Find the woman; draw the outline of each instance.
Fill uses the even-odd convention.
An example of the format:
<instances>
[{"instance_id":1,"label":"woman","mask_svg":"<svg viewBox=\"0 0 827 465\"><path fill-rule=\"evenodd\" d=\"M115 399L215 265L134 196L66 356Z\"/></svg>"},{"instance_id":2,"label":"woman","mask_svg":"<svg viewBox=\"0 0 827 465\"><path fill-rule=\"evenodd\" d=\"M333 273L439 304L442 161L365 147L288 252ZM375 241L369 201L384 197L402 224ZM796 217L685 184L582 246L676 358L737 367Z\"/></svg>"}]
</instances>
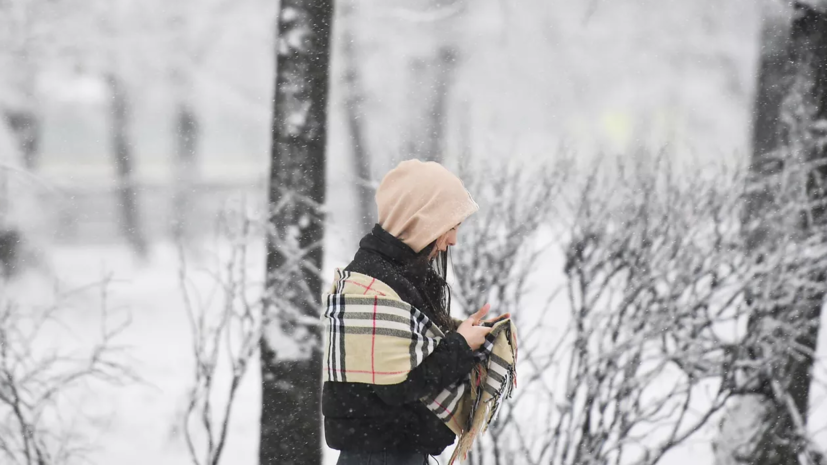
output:
<instances>
[{"instance_id":1,"label":"woman","mask_svg":"<svg viewBox=\"0 0 827 465\"><path fill-rule=\"evenodd\" d=\"M363 300L366 310L358 315L371 314L371 298L386 298L391 295L408 305L409 312L421 311L440 331L441 337L436 347L413 368L392 383L377 381L376 377L390 372L377 372L373 366L388 354L371 352L369 364L372 378L358 382L348 382L359 370L331 369L323 385L323 407L326 441L330 447L341 451L338 464L343 465L419 465L428 463L428 455L438 455L455 440L456 433L423 402L423 398L432 397L469 375L476 362L474 351L480 348L491 329L483 324L492 324L495 320L481 321L489 309L488 304L462 323L456 322L449 316L451 295L446 280L449 247L457 245L460 224L479 208L458 178L437 163L411 160L402 163L386 175L375 194L380 222L360 241L360 247L353 260L337 277L341 286L349 285L369 298ZM366 353L373 349L382 329L377 329L376 307L374 302L372 319L362 329L373 334L371 345L358 351ZM325 357L334 356L339 344L343 353L347 344L333 342Z\"/></svg>"}]
</instances>

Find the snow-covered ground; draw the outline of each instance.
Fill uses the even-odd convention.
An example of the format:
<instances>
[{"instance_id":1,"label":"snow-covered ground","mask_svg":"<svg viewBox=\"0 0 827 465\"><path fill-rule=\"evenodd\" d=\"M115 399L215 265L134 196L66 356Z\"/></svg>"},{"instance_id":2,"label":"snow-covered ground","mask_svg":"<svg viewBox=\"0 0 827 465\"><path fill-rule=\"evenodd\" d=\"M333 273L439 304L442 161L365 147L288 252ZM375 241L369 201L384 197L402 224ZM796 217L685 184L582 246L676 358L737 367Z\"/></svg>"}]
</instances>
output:
<instances>
[{"instance_id":1,"label":"snow-covered ground","mask_svg":"<svg viewBox=\"0 0 827 465\"><path fill-rule=\"evenodd\" d=\"M170 244L155 244L149 262L137 262L127 248L119 246L51 249L49 264L53 274L61 277L58 281L43 273L31 271L15 280L9 296L25 308L51 303L55 281L62 290L76 289L111 277L107 307L113 310L112 319L122 319L128 315L131 320L129 327L115 342L126 347L130 366L142 380L138 383L128 382L124 385L94 384L93 388L77 388L70 391L72 409L66 415L73 416L79 433L93 445L89 458L94 464L146 464L172 465L190 462L181 428L187 393L192 384L194 364L191 348L191 335L179 283L177 250ZM260 399L258 363L254 360L237 394L223 463L244 465L257 463ZM97 341L100 325L100 287L94 287L63 302L66 309L60 313L62 328L44 336L40 343L64 348L71 345L80 349ZM209 279L196 279L197 286L204 296L210 289ZM228 373L225 367L216 381L217 386L228 386ZM335 463L337 454L329 453L328 461Z\"/></svg>"},{"instance_id":2,"label":"snow-covered ground","mask_svg":"<svg viewBox=\"0 0 827 465\"><path fill-rule=\"evenodd\" d=\"M177 251L170 243L154 244L149 262L137 262L125 247L116 246L57 247L50 250L48 262L41 264L51 269L49 275L32 269L13 282L10 293L23 306L49 302L55 280L48 275L59 276L60 289L69 290L112 276L108 303L115 317L130 314L132 322L118 342L127 346L131 365L144 382L121 386L101 385L72 391L72 415L77 415L76 427L94 446L89 457L96 464L145 464L174 465L188 462L188 455L180 428L187 390L191 384L193 365L189 327L179 287ZM250 465L257 463L258 430L260 397L258 368L254 364L240 388L233 412L224 463ZM48 339L49 344L82 346L96 340L100 322L100 295L96 288L70 299L62 319L66 326L59 339ZM711 464L710 440L716 433L713 424L696 437L665 457L663 464ZM827 424L824 383L815 383L813 396L812 431L822 430L819 439L825 441L824 428ZM560 263L552 261L537 275L540 280L559 280ZM563 304L550 307L552 321L565 325L567 308ZM327 267L339 266L346 257L333 255ZM818 353L827 356L827 348L822 334ZM195 280L205 295L208 289L208 280ZM335 463L336 452L327 451L327 463ZM826 379L822 363L819 369L820 380ZM219 386L227 375L226 370L218 380Z\"/></svg>"},{"instance_id":3,"label":"snow-covered ground","mask_svg":"<svg viewBox=\"0 0 827 465\"><path fill-rule=\"evenodd\" d=\"M136 263L128 249L118 246L105 247L58 248L51 251L49 263L55 276L60 276L61 288L72 289L100 281L111 275L109 306L117 317L129 313L132 322L117 343L127 345L132 367L142 379L142 383L129 383L124 386L96 385L93 391L75 390L77 409L87 418L79 423L80 430L95 443L90 459L97 464L179 464L189 462L180 427L186 400L186 391L191 387L193 368L190 331L179 287L177 253L170 245L154 246L149 263ZM240 389L234 412L232 427L226 453L230 463L253 464L257 459L259 395L256 370L251 370ZM97 288L71 300L71 306L61 317L78 340L92 342L98 336L100 297ZM30 271L14 283L12 292L22 304L50 298L52 279Z\"/></svg>"}]
</instances>

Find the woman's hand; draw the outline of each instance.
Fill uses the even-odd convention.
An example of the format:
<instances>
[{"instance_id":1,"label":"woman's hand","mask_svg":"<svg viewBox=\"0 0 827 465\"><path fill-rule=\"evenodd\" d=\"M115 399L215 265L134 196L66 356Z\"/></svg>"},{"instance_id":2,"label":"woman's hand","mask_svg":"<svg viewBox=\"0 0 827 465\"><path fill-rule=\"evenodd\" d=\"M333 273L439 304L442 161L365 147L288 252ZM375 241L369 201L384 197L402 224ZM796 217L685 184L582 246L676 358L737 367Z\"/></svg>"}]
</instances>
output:
<instances>
[{"instance_id":1,"label":"woman's hand","mask_svg":"<svg viewBox=\"0 0 827 465\"><path fill-rule=\"evenodd\" d=\"M458 333L463 336L471 349L475 350L479 349L484 342L486 337L491 330L491 328L484 326L480 326L482 319L490 310L490 304L486 304L477 312L462 322L457 330Z\"/></svg>"},{"instance_id":2,"label":"woman's hand","mask_svg":"<svg viewBox=\"0 0 827 465\"><path fill-rule=\"evenodd\" d=\"M502 320L511 318L511 313L507 313L500 316L493 318L485 320L483 320L481 324L491 327L492 326L496 323Z\"/></svg>"}]
</instances>

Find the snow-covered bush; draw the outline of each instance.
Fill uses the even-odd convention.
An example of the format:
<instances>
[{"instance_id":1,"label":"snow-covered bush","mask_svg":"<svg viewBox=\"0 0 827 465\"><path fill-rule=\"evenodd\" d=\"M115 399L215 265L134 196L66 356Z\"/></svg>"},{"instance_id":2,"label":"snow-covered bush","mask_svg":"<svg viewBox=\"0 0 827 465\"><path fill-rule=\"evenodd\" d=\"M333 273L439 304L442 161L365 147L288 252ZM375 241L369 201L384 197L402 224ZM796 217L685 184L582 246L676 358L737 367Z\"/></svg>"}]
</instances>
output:
<instances>
[{"instance_id":1,"label":"snow-covered bush","mask_svg":"<svg viewBox=\"0 0 827 465\"><path fill-rule=\"evenodd\" d=\"M664 155L603 162L583 172L570 172L558 196L543 188L542 174L512 177L503 169L482 176L492 188L474 192L483 208L480 217L463 226L463 244L471 250L455 260L457 293L472 311L481 301L496 301L495 308L514 313L520 335L517 391L478 446L471 463L650 464L660 463L667 452L710 425L730 399L761 383L772 387L777 398L789 397L789 385L778 366L799 350L796 341L811 333L812 320L761 318L778 306L802 300L802 293L822 293L826 284L818 278L827 265L827 249L818 238L798 238L789 223L772 221L774 241L758 252L742 227L746 180L741 170L717 166L708 167L680 166ZM539 264L555 261L554 251L542 252L544 231L548 243L562 245L561 275L538 274ZM801 208L794 195L779 201L778 209ZM566 301L542 299L554 296L560 282L565 286ZM536 217L548 221L548 226L532 223Z\"/></svg>"},{"instance_id":2,"label":"snow-covered bush","mask_svg":"<svg viewBox=\"0 0 827 465\"><path fill-rule=\"evenodd\" d=\"M119 318L108 305L106 297L110 279L81 289L57 293L53 304L45 308L35 308L20 305L2 291L7 284L0 280L0 462L27 465L66 465L85 462L91 446L91 438L83 436L82 420L74 413L69 394L78 390L92 390L95 383L119 384L138 380L131 368L123 348L117 344L117 339L130 324L129 318ZM72 296L78 292L99 289L101 293L100 336L88 347L74 348L66 344L56 344L65 336L74 336L65 323Z\"/></svg>"},{"instance_id":3,"label":"snow-covered bush","mask_svg":"<svg viewBox=\"0 0 827 465\"><path fill-rule=\"evenodd\" d=\"M179 272L180 288L190 327L194 360L193 374L182 421L188 452L193 463L197 465L218 465L228 439L228 432L238 389L251 364L255 364L262 328L263 282L260 265L266 226L263 217L254 216L243 203L225 211L216 222L215 240L205 263L191 262L185 251L183 244L179 242ZM198 292L200 282L200 289L210 289L206 294ZM222 376L228 370L229 376Z\"/></svg>"}]
</instances>

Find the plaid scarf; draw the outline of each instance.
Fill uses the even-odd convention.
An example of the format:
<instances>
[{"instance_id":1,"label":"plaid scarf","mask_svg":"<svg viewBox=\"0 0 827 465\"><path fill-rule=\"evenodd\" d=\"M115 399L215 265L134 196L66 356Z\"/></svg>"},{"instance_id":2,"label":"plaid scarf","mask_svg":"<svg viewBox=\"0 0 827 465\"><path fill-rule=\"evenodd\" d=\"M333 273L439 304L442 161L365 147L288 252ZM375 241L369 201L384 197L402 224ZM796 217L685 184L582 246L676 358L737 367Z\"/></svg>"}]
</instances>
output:
<instances>
[{"instance_id":1,"label":"plaid scarf","mask_svg":"<svg viewBox=\"0 0 827 465\"><path fill-rule=\"evenodd\" d=\"M425 314L402 300L388 285L368 276L337 269L332 289L322 297L326 305L323 318L325 326L324 381L391 385L403 382L411 371L433 352L445 335ZM496 322L480 350L473 352L477 362L470 375L436 394L420 400L460 438L451 459L452 464L458 456L465 458L477 434L487 428L498 410L501 399L510 397L513 388L516 384L516 331L510 319Z\"/></svg>"}]
</instances>

